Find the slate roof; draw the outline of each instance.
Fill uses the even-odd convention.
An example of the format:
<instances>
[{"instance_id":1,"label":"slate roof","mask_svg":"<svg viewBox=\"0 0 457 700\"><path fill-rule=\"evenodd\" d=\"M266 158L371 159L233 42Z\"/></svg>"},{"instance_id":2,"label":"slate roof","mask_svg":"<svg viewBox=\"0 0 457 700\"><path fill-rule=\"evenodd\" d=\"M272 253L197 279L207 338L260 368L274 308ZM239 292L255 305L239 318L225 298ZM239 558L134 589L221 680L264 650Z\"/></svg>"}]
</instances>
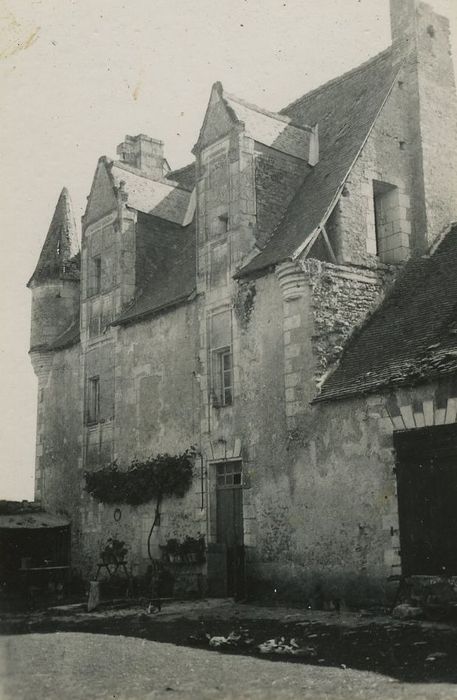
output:
<instances>
[{"instance_id":1,"label":"slate roof","mask_svg":"<svg viewBox=\"0 0 457 700\"><path fill-rule=\"evenodd\" d=\"M404 384L412 384L457 371L457 223L452 228L432 255L409 260L390 292L380 306L349 341L337 368L324 383L317 401L343 398L377 390L383 387Z\"/></svg>"},{"instance_id":2,"label":"slate roof","mask_svg":"<svg viewBox=\"0 0 457 700\"><path fill-rule=\"evenodd\" d=\"M79 245L75 221L72 209L71 200L68 190L64 187L61 191L39 259L34 272L27 285L35 284L59 278L64 274L63 268L64 264L69 263L68 274L78 278L79 274L78 267L72 264L78 255Z\"/></svg>"},{"instance_id":3,"label":"slate roof","mask_svg":"<svg viewBox=\"0 0 457 700\"><path fill-rule=\"evenodd\" d=\"M136 264L137 288L137 296L133 303L114 321L113 325L121 325L133 322L185 301L194 293L196 285L196 240L194 222L185 228L154 216L139 214L137 224L137 260Z\"/></svg>"},{"instance_id":4,"label":"slate roof","mask_svg":"<svg viewBox=\"0 0 457 700\"><path fill-rule=\"evenodd\" d=\"M115 185L118 189L122 180L125 184L124 189L128 196L127 205L138 211L156 216L178 224L182 224L186 216L190 198L190 191L177 187L170 183L154 181L122 163L116 161L112 165L111 172Z\"/></svg>"},{"instance_id":5,"label":"slate roof","mask_svg":"<svg viewBox=\"0 0 457 700\"><path fill-rule=\"evenodd\" d=\"M192 191L195 185L196 181L196 165L194 161L186 166L178 169L174 170L168 172L165 177L169 180L177 183L180 187L189 191Z\"/></svg>"},{"instance_id":6,"label":"slate roof","mask_svg":"<svg viewBox=\"0 0 457 700\"><path fill-rule=\"evenodd\" d=\"M303 124L295 126L289 116L269 112L246 102L224 91L223 98L225 102L235 114L237 120L244 123L246 135L256 141L302 160L308 161L310 140L313 131L311 126Z\"/></svg>"},{"instance_id":7,"label":"slate roof","mask_svg":"<svg viewBox=\"0 0 457 700\"><path fill-rule=\"evenodd\" d=\"M290 118L294 124L319 124L319 161L307 176L292 200L284 216L262 251L243 268L239 275L254 273L290 258L307 237L320 225L325 216L331 212L346 178L362 147L393 85L400 66L398 61L401 45L389 48L357 68L321 86L302 97L281 111L282 115Z\"/></svg>"}]
</instances>

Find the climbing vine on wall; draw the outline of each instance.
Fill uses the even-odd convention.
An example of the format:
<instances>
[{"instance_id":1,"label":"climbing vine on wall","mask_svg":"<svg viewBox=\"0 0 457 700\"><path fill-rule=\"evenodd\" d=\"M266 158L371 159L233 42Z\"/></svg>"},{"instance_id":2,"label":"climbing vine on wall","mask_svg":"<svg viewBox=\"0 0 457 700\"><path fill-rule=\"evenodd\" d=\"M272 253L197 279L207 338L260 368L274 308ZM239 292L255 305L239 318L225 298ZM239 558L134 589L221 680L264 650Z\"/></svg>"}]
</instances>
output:
<instances>
[{"instance_id":1,"label":"climbing vine on wall","mask_svg":"<svg viewBox=\"0 0 457 700\"><path fill-rule=\"evenodd\" d=\"M148 503L155 499L155 511L147 542L149 559L153 559L151 552L151 538L155 527L160 524L160 509L163 498L174 496L182 498L191 487L195 452L191 447L183 453L175 456L167 454L161 454L144 461L134 460L127 469L119 469L115 462L108 466L94 472L85 472L85 489L94 498L100 502L108 504L120 504L139 505Z\"/></svg>"},{"instance_id":2,"label":"climbing vine on wall","mask_svg":"<svg viewBox=\"0 0 457 700\"><path fill-rule=\"evenodd\" d=\"M249 282L240 282L233 296L232 301L235 314L240 324L241 328L246 329L247 327L253 310L256 293L255 283L251 281Z\"/></svg>"},{"instance_id":3,"label":"climbing vine on wall","mask_svg":"<svg viewBox=\"0 0 457 700\"><path fill-rule=\"evenodd\" d=\"M127 504L135 506L172 496L183 497L190 487L192 480L193 459L194 453L191 449L179 455L160 454L143 461L134 460L127 469L119 469L115 462L105 468L92 472L85 472L86 490L91 496L100 502L108 504Z\"/></svg>"}]
</instances>

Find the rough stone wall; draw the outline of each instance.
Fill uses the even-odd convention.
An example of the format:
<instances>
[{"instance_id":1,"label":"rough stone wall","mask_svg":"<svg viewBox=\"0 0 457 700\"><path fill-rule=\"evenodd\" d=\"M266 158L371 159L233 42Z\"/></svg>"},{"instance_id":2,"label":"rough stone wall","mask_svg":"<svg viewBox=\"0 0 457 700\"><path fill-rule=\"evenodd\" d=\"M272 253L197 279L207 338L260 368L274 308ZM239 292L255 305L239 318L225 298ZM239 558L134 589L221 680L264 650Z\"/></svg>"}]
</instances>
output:
<instances>
[{"instance_id":1,"label":"rough stone wall","mask_svg":"<svg viewBox=\"0 0 457 700\"><path fill-rule=\"evenodd\" d=\"M312 351L316 361L315 372L315 379L317 383L331 366L339 359L346 341L355 328L379 305L386 287L393 278L393 271L387 266L378 266L378 270L359 269L352 267L335 265L312 259L305 259L301 265L310 290L313 322L312 335Z\"/></svg>"},{"instance_id":2,"label":"rough stone wall","mask_svg":"<svg viewBox=\"0 0 457 700\"><path fill-rule=\"evenodd\" d=\"M255 176L256 198L256 241L259 246L263 247L283 216L286 209L304 176L305 172L304 162L257 143L255 143Z\"/></svg>"}]
</instances>

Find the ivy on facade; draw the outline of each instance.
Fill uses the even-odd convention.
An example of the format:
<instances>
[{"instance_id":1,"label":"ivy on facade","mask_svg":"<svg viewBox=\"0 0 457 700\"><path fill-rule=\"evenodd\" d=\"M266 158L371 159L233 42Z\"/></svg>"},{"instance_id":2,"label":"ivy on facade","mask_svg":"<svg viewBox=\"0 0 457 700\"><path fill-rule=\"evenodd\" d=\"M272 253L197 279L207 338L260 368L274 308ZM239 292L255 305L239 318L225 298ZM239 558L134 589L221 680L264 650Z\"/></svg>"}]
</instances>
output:
<instances>
[{"instance_id":1,"label":"ivy on facade","mask_svg":"<svg viewBox=\"0 0 457 700\"><path fill-rule=\"evenodd\" d=\"M108 466L93 472L85 472L85 489L93 498L102 503L109 504L126 504L136 506L154 501L162 502L163 498L174 496L182 498L191 486L194 454L192 450L187 450L180 455L160 454L144 461L134 460L127 469L120 469L115 462Z\"/></svg>"}]
</instances>

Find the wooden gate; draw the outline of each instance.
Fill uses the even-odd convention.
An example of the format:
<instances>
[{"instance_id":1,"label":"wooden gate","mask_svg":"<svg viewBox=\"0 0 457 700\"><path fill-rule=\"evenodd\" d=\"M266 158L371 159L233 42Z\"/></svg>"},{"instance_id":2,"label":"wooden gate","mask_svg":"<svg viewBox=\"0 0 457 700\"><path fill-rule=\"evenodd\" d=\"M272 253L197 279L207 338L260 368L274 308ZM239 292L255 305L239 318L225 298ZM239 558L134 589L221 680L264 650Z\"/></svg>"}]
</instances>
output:
<instances>
[{"instance_id":1,"label":"wooden gate","mask_svg":"<svg viewBox=\"0 0 457 700\"><path fill-rule=\"evenodd\" d=\"M395 433L394 438L397 455L397 474L402 568L405 575L421 574L426 575L457 575L457 425L447 425Z\"/></svg>"},{"instance_id":2,"label":"wooden gate","mask_svg":"<svg viewBox=\"0 0 457 700\"><path fill-rule=\"evenodd\" d=\"M244 556L243 533L243 501L242 478L242 462L227 462L216 465L216 533L217 543L226 547L227 595L239 598L244 597Z\"/></svg>"}]
</instances>

